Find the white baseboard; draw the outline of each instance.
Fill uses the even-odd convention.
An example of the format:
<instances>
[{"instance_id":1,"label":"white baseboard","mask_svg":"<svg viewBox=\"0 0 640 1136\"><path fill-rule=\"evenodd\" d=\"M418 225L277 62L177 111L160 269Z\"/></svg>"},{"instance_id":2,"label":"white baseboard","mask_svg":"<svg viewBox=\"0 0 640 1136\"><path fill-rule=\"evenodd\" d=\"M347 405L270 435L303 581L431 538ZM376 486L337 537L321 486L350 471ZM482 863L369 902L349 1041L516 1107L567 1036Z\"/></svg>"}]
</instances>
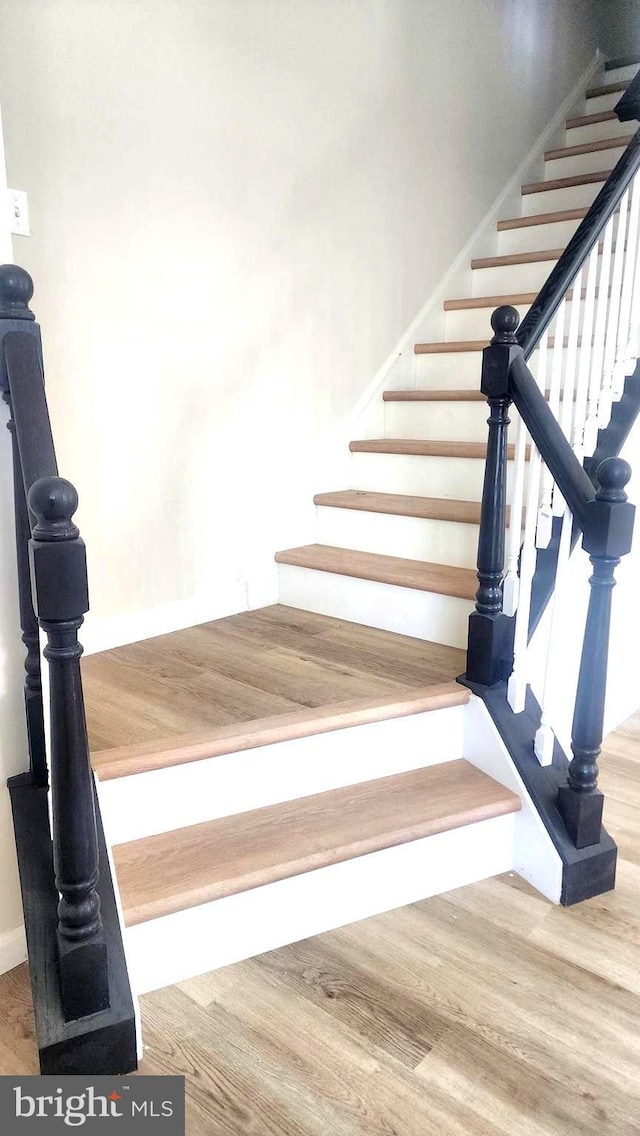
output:
<instances>
[{"instance_id":1,"label":"white baseboard","mask_svg":"<svg viewBox=\"0 0 640 1136\"><path fill-rule=\"evenodd\" d=\"M494 202L458 255L425 302L356 404L349 418L347 433L352 438L354 426L372 402L385 387L393 368L399 363L399 357L417 340L425 337L423 326L428 319L456 289L456 283L466 271L470 272L470 263L472 258L484 252L488 233L495 232L495 227L509 201L519 197L521 184L527 180L532 166L541 159L555 133L559 130L601 64L604 57L598 49L588 66L582 74L549 123L533 144L504 188Z\"/></svg>"},{"instance_id":2,"label":"white baseboard","mask_svg":"<svg viewBox=\"0 0 640 1136\"><path fill-rule=\"evenodd\" d=\"M27 960L26 940L24 926L20 925L0 934L0 974L6 973Z\"/></svg>"},{"instance_id":3,"label":"white baseboard","mask_svg":"<svg viewBox=\"0 0 640 1136\"><path fill-rule=\"evenodd\" d=\"M247 609L247 587L243 581L234 581L221 587L217 581L212 580L210 593L154 608L94 618L89 614L81 630L80 637L87 655L168 633L224 617Z\"/></svg>"}]
</instances>

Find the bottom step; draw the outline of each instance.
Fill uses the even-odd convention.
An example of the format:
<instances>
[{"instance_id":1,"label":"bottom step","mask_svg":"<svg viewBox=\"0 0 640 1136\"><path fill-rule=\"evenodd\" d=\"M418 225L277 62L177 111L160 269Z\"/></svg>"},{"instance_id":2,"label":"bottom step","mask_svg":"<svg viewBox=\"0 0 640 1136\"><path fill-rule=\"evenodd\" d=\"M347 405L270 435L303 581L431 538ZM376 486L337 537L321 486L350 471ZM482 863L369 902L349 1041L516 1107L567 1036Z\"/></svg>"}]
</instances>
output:
<instances>
[{"instance_id":1,"label":"bottom step","mask_svg":"<svg viewBox=\"0 0 640 1136\"><path fill-rule=\"evenodd\" d=\"M513 868L515 815L521 807L520 798L469 763L459 760L175 831L114 848L125 918L127 952L135 988L142 992L289 942Z\"/></svg>"}]
</instances>

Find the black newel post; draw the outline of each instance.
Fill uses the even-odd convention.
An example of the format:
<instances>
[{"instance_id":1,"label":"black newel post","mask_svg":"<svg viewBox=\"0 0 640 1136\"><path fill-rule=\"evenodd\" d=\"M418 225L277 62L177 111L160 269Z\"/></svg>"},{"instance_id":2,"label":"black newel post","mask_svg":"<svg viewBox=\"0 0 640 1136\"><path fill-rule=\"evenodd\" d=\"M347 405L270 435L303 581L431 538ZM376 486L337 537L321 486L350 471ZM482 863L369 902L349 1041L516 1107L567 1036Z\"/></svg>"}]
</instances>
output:
<instances>
[{"instance_id":1,"label":"black newel post","mask_svg":"<svg viewBox=\"0 0 640 1136\"><path fill-rule=\"evenodd\" d=\"M490 344L483 352L481 390L486 395L490 409L488 441L483 490L477 566L479 585L476 597L476 610L470 615L469 626L466 679L484 685L491 685L507 677L512 664L512 620L502 613L502 580L504 568L505 546L507 468L507 430L510 420L508 415L511 399L509 393L509 369L514 356L522 353L515 336L520 316L515 308L503 305L494 312L491 319L494 336Z\"/></svg>"},{"instance_id":2,"label":"black newel post","mask_svg":"<svg viewBox=\"0 0 640 1136\"><path fill-rule=\"evenodd\" d=\"M612 591L615 584L614 572L622 556L631 550L635 507L628 503L625 488L631 475L631 468L623 459L612 457L600 463L596 474L600 487L595 499L587 505L583 546L590 555L593 571L590 581L590 597L584 637L572 731L572 760L569 765L568 783L559 790L558 804L568 832L578 849L600 842L604 797L597 787L598 768L597 761L602 745L608 657Z\"/></svg>"},{"instance_id":3,"label":"black newel post","mask_svg":"<svg viewBox=\"0 0 640 1136\"><path fill-rule=\"evenodd\" d=\"M99 872L93 778L90 765L79 660L82 652L77 632L89 607L85 547L72 518L77 506L77 493L70 483L58 477L45 477L35 482L29 493L28 504L36 519L30 546L34 607L49 643L43 652L49 664L51 717L51 772L54 860L57 887L61 896L58 908L58 938L63 1012L67 1021L96 1012L109 1006L106 946L101 925L100 899L96 889Z\"/></svg>"},{"instance_id":4,"label":"black newel post","mask_svg":"<svg viewBox=\"0 0 640 1136\"><path fill-rule=\"evenodd\" d=\"M25 664L26 675L24 695L31 777L34 783L40 787L47 786L47 773L41 679L38 623L32 606L28 550L31 526L27 505L15 428L12 417L12 403L8 386L3 346L4 337L9 331L31 331L40 347L39 328L28 306L33 293L33 283L27 272L15 265L1 265L0 271L0 388L4 401L9 405L10 417L8 424L12 440L15 524L20 623L26 651Z\"/></svg>"}]
</instances>

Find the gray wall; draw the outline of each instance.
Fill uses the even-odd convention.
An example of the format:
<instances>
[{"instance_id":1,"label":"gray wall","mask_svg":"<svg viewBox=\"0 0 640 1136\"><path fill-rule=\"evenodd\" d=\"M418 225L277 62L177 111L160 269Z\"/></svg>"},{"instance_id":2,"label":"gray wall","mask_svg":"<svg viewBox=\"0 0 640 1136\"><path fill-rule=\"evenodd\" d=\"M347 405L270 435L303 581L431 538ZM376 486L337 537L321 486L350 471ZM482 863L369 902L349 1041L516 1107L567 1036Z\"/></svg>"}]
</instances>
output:
<instances>
[{"instance_id":1,"label":"gray wall","mask_svg":"<svg viewBox=\"0 0 640 1136\"><path fill-rule=\"evenodd\" d=\"M604 51L611 57L616 57L636 53L640 56L640 0L600 0L600 7L601 45Z\"/></svg>"}]
</instances>

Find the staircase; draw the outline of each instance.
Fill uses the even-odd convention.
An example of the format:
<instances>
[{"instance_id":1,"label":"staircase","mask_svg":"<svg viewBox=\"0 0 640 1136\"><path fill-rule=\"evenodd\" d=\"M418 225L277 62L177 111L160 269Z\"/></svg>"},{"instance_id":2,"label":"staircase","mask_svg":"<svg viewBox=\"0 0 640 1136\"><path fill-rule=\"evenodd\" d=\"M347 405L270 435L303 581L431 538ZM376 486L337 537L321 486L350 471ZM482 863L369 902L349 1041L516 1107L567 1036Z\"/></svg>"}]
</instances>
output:
<instances>
[{"instance_id":1,"label":"staircase","mask_svg":"<svg viewBox=\"0 0 640 1136\"><path fill-rule=\"evenodd\" d=\"M501 219L497 225L497 255L471 261L471 295L445 300L444 341L415 343L415 386L410 390L384 390L384 437L352 440L352 481L350 489L316 495L318 544L278 551L280 602L460 647L466 646L468 618L475 604L477 550L487 431L487 406L478 386L482 356L491 334L490 316L499 305L514 305L523 317L633 136L635 123L619 121L613 109L638 65L608 68L601 82L586 91L583 114L567 119L563 146L545 152L543 179L522 187L520 216ZM511 444L508 457L513 460L515 447Z\"/></svg>"},{"instance_id":2,"label":"staircase","mask_svg":"<svg viewBox=\"0 0 640 1136\"><path fill-rule=\"evenodd\" d=\"M416 343L413 386L383 391L385 436L352 440L352 487L317 494L318 544L278 552L280 603L93 656L80 662L79 630L88 605L85 549L73 518L78 503L75 488L59 476L45 399L39 329L29 308L33 282L15 265L0 269L0 386L11 413L21 620L25 647L29 769L10 782L42 1072L119 1073L136 1067L135 999L138 994L356 920L503 872L518 872L553 902L573 903L613 888L617 850L603 828L596 759L602 736L610 594L618 561L630 548L634 514L624 492L631 470L617 455L640 407L636 366L640 341L640 140L628 122L640 116L640 80L630 81L637 68L614 64L586 95L583 114L566 122L566 144L544 155L544 180L522 188L522 216L498 222L496 255L473 260L471 296L446 300L444 341ZM542 706L530 695L527 662L533 612L551 604L550 661L571 546L580 534L594 566L569 763L554 735L552 661ZM45 745L39 632L46 634L51 694L51 744ZM510 404L519 410L518 436L506 444ZM530 312L519 332L513 305Z\"/></svg>"}]
</instances>

